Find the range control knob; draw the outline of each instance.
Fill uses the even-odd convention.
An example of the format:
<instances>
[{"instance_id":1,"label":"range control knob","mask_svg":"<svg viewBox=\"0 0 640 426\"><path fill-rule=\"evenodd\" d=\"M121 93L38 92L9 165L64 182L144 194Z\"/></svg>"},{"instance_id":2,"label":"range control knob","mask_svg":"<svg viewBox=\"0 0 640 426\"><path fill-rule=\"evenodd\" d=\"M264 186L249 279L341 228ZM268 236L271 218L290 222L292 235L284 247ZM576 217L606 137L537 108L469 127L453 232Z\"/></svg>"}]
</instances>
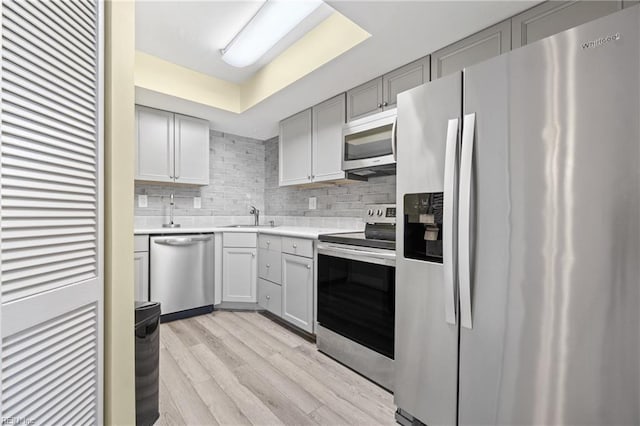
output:
<instances>
[{"instance_id":1,"label":"range control knob","mask_svg":"<svg viewBox=\"0 0 640 426\"><path fill-rule=\"evenodd\" d=\"M373 209L368 209L368 216L373 216L374 212Z\"/></svg>"},{"instance_id":2,"label":"range control knob","mask_svg":"<svg viewBox=\"0 0 640 426\"><path fill-rule=\"evenodd\" d=\"M377 216L381 216L383 215L383 211L380 209L378 209L377 212Z\"/></svg>"}]
</instances>

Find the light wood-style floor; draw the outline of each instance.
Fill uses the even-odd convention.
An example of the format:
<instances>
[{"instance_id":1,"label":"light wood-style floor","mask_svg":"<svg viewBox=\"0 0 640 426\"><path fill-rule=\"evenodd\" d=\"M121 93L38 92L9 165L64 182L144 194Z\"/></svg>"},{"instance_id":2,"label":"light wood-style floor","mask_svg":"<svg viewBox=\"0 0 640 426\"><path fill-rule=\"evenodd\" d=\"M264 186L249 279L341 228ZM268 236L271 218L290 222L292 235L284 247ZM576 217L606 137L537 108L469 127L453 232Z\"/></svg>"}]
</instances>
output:
<instances>
[{"instance_id":1,"label":"light wood-style floor","mask_svg":"<svg viewBox=\"0 0 640 426\"><path fill-rule=\"evenodd\" d=\"M212 314L161 324L160 363L160 418L156 425L347 425L395 425L393 399L391 394L316 350L314 345L258 313L217 311Z\"/></svg>"}]
</instances>

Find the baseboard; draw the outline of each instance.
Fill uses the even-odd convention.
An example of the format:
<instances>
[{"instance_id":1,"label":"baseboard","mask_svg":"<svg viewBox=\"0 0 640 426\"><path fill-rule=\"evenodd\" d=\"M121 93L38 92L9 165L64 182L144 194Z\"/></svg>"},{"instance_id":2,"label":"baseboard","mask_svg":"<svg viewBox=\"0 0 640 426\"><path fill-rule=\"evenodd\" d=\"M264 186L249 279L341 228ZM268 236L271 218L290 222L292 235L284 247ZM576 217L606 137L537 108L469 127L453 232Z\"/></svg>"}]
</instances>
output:
<instances>
[{"instance_id":1,"label":"baseboard","mask_svg":"<svg viewBox=\"0 0 640 426\"><path fill-rule=\"evenodd\" d=\"M213 312L214 308L213 305L208 305L206 306L200 307L186 310L172 313L166 314L160 316L160 322L164 323L196 316L206 314Z\"/></svg>"}]
</instances>

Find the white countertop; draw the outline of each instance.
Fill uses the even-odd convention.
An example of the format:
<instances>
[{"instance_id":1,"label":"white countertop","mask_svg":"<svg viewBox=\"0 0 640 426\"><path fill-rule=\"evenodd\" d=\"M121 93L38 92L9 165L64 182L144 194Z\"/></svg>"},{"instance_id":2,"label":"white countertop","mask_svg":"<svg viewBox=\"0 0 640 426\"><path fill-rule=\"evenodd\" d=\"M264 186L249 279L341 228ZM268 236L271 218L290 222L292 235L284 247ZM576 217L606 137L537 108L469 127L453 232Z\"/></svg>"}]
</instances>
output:
<instances>
[{"instance_id":1,"label":"white countertop","mask_svg":"<svg viewBox=\"0 0 640 426\"><path fill-rule=\"evenodd\" d=\"M278 226L272 227L268 226L250 227L242 227L238 228L221 226L223 227L194 227L172 228L138 228L134 229L134 235L163 234L179 234L202 233L234 232L267 234L310 239L317 239L319 235L324 234L341 233L360 232L363 230L353 229L292 226Z\"/></svg>"}]
</instances>

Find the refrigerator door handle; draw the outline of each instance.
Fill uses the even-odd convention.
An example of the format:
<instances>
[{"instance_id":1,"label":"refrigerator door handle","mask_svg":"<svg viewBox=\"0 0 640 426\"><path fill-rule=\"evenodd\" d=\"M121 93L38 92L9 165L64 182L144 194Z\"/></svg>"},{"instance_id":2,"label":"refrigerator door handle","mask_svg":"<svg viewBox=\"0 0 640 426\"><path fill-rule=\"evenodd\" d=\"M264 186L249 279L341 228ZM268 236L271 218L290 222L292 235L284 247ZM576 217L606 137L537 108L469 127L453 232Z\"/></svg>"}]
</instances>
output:
<instances>
[{"instance_id":1,"label":"refrigerator door handle","mask_svg":"<svg viewBox=\"0 0 640 426\"><path fill-rule=\"evenodd\" d=\"M457 179L458 145L459 119L455 118L448 121L445 156L444 185L445 194L444 198L443 227L444 231L443 236L443 259L445 294L445 319L448 324L456 325L456 301L455 264L456 262L454 244L455 234L455 203Z\"/></svg>"},{"instance_id":2,"label":"refrigerator door handle","mask_svg":"<svg viewBox=\"0 0 640 426\"><path fill-rule=\"evenodd\" d=\"M460 318L462 326L471 329L472 325L471 284L471 245L472 169L473 154L475 134L475 112L464 116L462 135L462 146L460 170L460 180L458 234L459 262L460 304Z\"/></svg>"}]
</instances>

